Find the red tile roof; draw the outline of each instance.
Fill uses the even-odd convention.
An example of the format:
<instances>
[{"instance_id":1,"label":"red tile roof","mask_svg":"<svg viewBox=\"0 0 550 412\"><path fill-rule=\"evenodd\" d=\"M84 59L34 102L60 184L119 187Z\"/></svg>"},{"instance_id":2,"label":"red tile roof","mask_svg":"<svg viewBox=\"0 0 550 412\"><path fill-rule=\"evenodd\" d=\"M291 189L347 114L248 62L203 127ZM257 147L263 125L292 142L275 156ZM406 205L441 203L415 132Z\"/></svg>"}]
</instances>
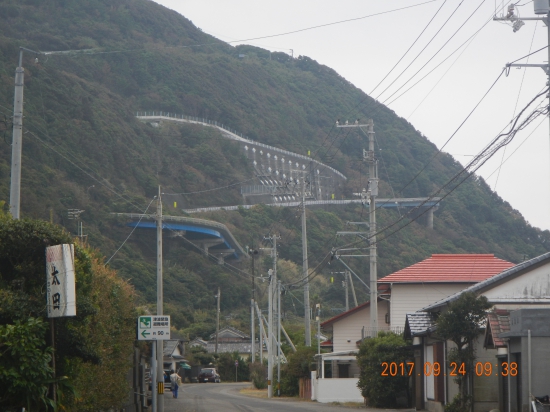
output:
<instances>
[{"instance_id":1,"label":"red tile roof","mask_svg":"<svg viewBox=\"0 0 550 412\"><path fill-rule=\"evenodd\" d=\"M413 265L398 271L378 280L378 283L477 283L495 275L513 266L513 263L497 258L492 254L433 254L431 257Z\"/></svg>"},{"instance_id":2,"label":"red tile roof","mask_svg":"<svg viewBox=\"0 0 550 412\"><path fill-rule=\"evenodd\" d=\"M495 348L506 347L507 345L504 339L500 338L498 334L510 331L510 323L509 316L510 312L508 310L500 309L496 309L488 313L487 318L487 326L485 340L485 347Z\"/></svg>"}]
</instances>

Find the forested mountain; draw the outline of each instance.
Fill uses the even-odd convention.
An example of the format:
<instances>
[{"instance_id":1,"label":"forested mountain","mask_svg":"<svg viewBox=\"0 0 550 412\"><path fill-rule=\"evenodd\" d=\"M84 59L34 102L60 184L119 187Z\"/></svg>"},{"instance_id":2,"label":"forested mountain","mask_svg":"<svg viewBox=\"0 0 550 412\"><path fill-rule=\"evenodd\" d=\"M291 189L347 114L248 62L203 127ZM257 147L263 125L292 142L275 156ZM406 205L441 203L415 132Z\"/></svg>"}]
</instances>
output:
<instances>
[{"instance_id":1,"label":"forested mountain","mask_svg":"<svg viewBox=\"0 0 550 412\"><path fill-rule=\"evenodd\" d=\"M303 55L296 58L250 46L230 46L202 32L184 17L148 0L0 0L0 171L0 200L9 201L14 76L20 46L37 51L86 51L44 55L24 54L25 96L22 190L22 216L54 221L76 234L77 222L68 218L67 209L79 209L89 243L110 258L130 233L126 219L112 217L111 212L153 212L159 184L165 194L165 214L182 215L181 208L232 205L242 202L239 186L199 193L250 179L255 174L236 144L222 137L217 130L194 125L152 127L135 119L136 110L154 110L198 116L219 121L259 142L310 156L339 170L348 177L343 195L349 198L365 186L367 167L360 159L368 141L359 131L342 132L333 126L336 119L374 119L382 197L425 197L433 194L462 169L459 163L446 153L435 156L437 148L413 126L345 80L333 70ZM398 211L379 210L378 228L391 227L379 235L379 276L384 276L436 253L491 253L514 262L548 251L550 234L528 225L521 215L489 188L482 179L473 175L446 197L434 217L434 231L408 218L394 225L399 217ZM201 255L187 242L167 236L165 243L165 309L178 329L192 337L212 332L216 287L222 288L222 311L237 327L240 320L228 315L244 313L250 296L249 262L232 263L236 268L218 266ZM281 234L280 271L285 283L298 280L302 261L299 210L259 206L250 210L226 211L199 215L226 224L242 245L261 247L265 234ZM330 273L344 268L326 258L334 244L336 230L343 230L347 221L368 220L368 209L348 206L308 209L309 267L315 271L312 303L323 301L327 307L343 307L343 291L339 281L330 284ZM137 287L144 305L155 301L155 232L136 231L108 264ZM285 294L285 310L302 315L300 289ZM356 259L352 265L366 280L368 267L365 260ZM262 255L256 273L265 275L271 261ZM360 289L360 298L365 299L368 293Z\"/></svg>"}]
</instances>

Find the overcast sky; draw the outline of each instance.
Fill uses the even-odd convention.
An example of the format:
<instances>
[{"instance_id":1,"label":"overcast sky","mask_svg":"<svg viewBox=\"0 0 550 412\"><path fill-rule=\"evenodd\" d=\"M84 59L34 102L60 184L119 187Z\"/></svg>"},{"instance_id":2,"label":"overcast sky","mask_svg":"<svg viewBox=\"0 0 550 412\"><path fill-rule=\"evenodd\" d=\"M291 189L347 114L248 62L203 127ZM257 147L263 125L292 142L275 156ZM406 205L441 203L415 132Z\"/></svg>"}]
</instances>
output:
<instances>
[{"instance_id":1,"label":"overcast sky","mask_svg":"<svg viewBox=\"0 0 550 412\"><path fill-rule=\"evenodd\" d=\"M541 21L526 21L523 27L514 33L510 23L491 21L494 14L500 15L510 2L491 0L341 0L336 2L327 0L155 0L161 4L179 12L205 32L232 44L250 44L274 51L304 55L332 68L363 91L382 102L411 123L431 141L441 148L492 86L506 64L548 45L548 30ZM548 119L540 115L529 127L517 134L510 144L496 153L478 172L496 192L522 214L531 225L550 230L550 146ZM546 86L546 76L542 68L511 68L507 76L503 74L479 106L444 149L464 165L504 129L516 114ZM545 49L516 63L545 64L549 59ZM534 17L533 1L523 0L515 11L522 17ZM399 96L434 68L433 72L404 95ZM382 83L377 86L404 55L403 59ZM250 42L245 39L268 37ZM321 25L326 26L305 30L300 30Z\"/></svg>"}]
</instances>

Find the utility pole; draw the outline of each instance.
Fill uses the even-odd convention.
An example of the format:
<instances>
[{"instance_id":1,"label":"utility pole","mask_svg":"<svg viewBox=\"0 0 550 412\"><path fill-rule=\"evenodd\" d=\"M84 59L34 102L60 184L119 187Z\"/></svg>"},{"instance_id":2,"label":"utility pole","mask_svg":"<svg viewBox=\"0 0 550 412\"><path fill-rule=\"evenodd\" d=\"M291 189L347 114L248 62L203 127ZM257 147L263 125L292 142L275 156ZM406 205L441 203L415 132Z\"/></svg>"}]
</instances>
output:
<instances>
[{"instance_id":1,"label":"utility pole","mask_svg":"<svg viewBox=\"0 0 550 412\"><path fill-rule=\"evenodd\" d=\"M348 276L348 272L347 270L343 272L331 272L331 275L336 274L340 274L344 275L344 280L342 281L342 285L345 291L345 312L349 311L349 291Z\"/></svg>"},{"instance_id":2,"label":"utility pole","mask_svg":"<svg viewBox=\"0 0 550 412\"><path fill-rule=\"evenodd\" d=\"M255 324L254 315L255 307L254 309L255 295L255 257L258 253L258 251L254 249L249 249L247 245L247 253L252 256L251 263L251 269L252 287L251 310L251 360L253 364L255 361ZM261 336L260 338L260 345L261 343Z\"/></svg>"},{"instance_id":3,"label":"utility pole","mask_svg":"<svg viewBox=\"0 0 550 412\"><path fill-rule=\"evenodd\" d=\"M273 396L273 338L272 340L273 332L273 295L274 291L273 282L274 274L273 269L269 269L268 273L269 275L268 300L268 333L267 340L268 362L268 398L272 398Z\"/></svg>"},{"instance_id":4,"label":"utility pole","mask_svg":"<svg viewBox=\"0 0 550 412\"><path fill-rule=\"evenodd\" d=\"M369 231L370 253L370 316L371 337L376 337L378 330L377 290L377 256L376 233L376 197L378 194L378 180L377 161L374 155L374 127L373 120L369 118L368 125L368 130L369 150L363 153L365 159L369 165L369 183L367 192L370 194L369 203Z\"/></svg>"},{"instance_id":5,"label":"utility pole","mask_svg":"<svg viewBox=\"0 0 550 412\"><path fill-rule=\"evenodd\" d=\"M317 337L318 355L320 355L320 347L321 339L320 328L321 310L321 306L318 302L318 304L316 304L317 312L316 321L317 319Z\"/></svg>"},{"instance_id":6,"label":"utility pole","mask_svg":"<svg viewBox=\"0 0 550 412\"><path fill-rule=\"evenodd\" d=\"M359 306L358 305L358 303L355 291L353 282L350 271L348 269L346 272L346 275L349 281L348 286L351 286L352 294L354 301L355 307Z\"/></svg>"},{"instance_id":7,"label":"utility pole","mask_svg":"<svg viewBox=\"0 0 550 412\"><path fill-rule=\"evenodd\" d=\"M22 163L21 159L22 153L22 138L23 116L23 98L24 82L23 53L25 51L37 55L50 55L61 54L65 55L69 51L45 52L39 52L22 47L19 47L19 53L18 66L15 73L14 108L13 121L12 144L11 174L10 183L10 213L15 220L20 219L20 205L21 175Z\"/></svg>"},{"instance_id":8,"label":"utility pole","mask_svg":"<svg viewBox=\"0 0 550 412\"><path fill-rule=\"evenodd\" d=\"M494 16L493 21L507 21L512 22L513 32L516 32L525 24L524 21L529 21L533 20L538 21L542 21L547 27L548 49L547 47L548 57L548 64L513 64L507 63L505 67L509 70L510 67L537 67L543 69L547 75L547 81L546 85L550 87L550 4L549 0L533 0L534 9L534 13L541 17L529 17L525 18L517 16L515 13L515 5L511 3L508 7L507 15L499 17ZM549 103L548 107L549 111L549 124L550 122L550 91L547 96L549 99Z\"/></svg>"},{"instance_id":9,"label":"utility pole","mask_svg":"<svg viewBox=\"0 0 550 412\"><path fill-rule=\"evenodd\" d=\"M277 373L278 379L277 392L277 396L280 397L280 391L281 369L281 282L282 281L278 280L277 287L277 317L278 323L277 321L278 334L277 341L278 339L277 362Z\"/></svg>"},{"instance_id":10,"label":"utility pole","mask_svg":"<svg viewBox=\"0 0 550 412\"><path fill-rule=\"evenodd\" d=\"M10 201L10 213L14 219L20 219L20 199L21 177L21 164L22 142L23 108L24 71L22 66L23 52L24 48L20 48L19 57L19 61L15 76L14 108L13 121L12 156L11 172Z\"/></svg>"},{"instance_id":11,"label":"utility pole","mask_svg":"<svg viewBox=\"0 0 550 412\"><path fill-rule=\"evenodd\" d=\"M163 228L162 209L161 188L159 184L157 202L156 226L157 232L157 316L163 316L163 267L162 263L163 257L163 245L162 232ZM157 367L157 388L164 388L163 357L163 340L158 340L152 344L156 344ZM164 393L159 392L157 399L157 412L164 412ZM161 386L158 384L158 383L162 382Z\"/></svg>"},{"instance_id":12,"label":"utility pole","mask_svg":"<svg viewBox=\"0 0 550 412\"><path fill-rule=\"evenodd\" d=\"M346 270L344 273L344 281L343 283L345 291L345 308L346 312L349 311L349 302L348 283L348 273Z\"/></svg>"},{"instance_id":13,"label":"utility pole","mask_svg":"<svg viewBox=\"0 0 550 412\"><path fill-rule=\"evenodd\" d=\"M364 133L362 127L367 126L368 150L363 150L363 160L367 162L369 166L369 178L367 190L364 190L361 197L369 202L369 234L368 238L369 242L370 290L370 323L371 337L376 337L378 328L377 291L377 257L376 234L376 198L378 195L378 180L377 161L375 157L374 146L374 124L372 119L368 120L367 124L359 124L359 119L357 119L354 124L347 124L341 125L338 119L336 123L336 127L357 127Z\"/></svg>"},{"instance_id":14,"label":"utility pole","mask_svg":"<svg viewBox=\"0 0 550 412\"><path fill-rule=\"evenodd\" d=\"M215 346L215 354L219 353L218 352L218 342L219 328L220 308L220 300L221 294L220 287L218 287L218 291L216 296L217 298L217 308L216 323L216 327Z\"/></svg>"},{"instance_id":15,"label":"utility pole","mask_svg":"<svg viewBox=\"0 0 550 412\"><path fill-rule=\"evenodd\" d=\"M277 283L277 242L278 236L274 235L264 239L272 241L273 246L271 249L271 255L273 259L273 268L268 271L269 276L268 303L268 334L267 338L268 344L268 398L273 398L273 364L275 356L274 355L274 312L278 306L277 301L274 297Z\"/></svg>"},{"instance_id":16,"label":"utility pole","mask_svg":"<svg viewBox=\"0 0 550 412\"><path fill-rule=\"evenodd\" d=\"M305 336L305 345L309 347L311 344L310 307L309 292L309 281L308 264L307 241L306 218L305 195L305 177L303 177L302 184L302 240L303 262L304 293L304 314Z\"/></svg>"},{"instance_id":17,"label":"utility pole","mask_svg":"<svg viewBox=\"0 0 550 412\"><path fill-rule=\"evenodd\" d=\"M260 362L264 363L263 362L263 348L264 336L265 334L262 319L262 315L257 303L258 302L255 302L255 306L259 322L259 331L260 351L259 349Z\"/></svg>"}]
</instances>

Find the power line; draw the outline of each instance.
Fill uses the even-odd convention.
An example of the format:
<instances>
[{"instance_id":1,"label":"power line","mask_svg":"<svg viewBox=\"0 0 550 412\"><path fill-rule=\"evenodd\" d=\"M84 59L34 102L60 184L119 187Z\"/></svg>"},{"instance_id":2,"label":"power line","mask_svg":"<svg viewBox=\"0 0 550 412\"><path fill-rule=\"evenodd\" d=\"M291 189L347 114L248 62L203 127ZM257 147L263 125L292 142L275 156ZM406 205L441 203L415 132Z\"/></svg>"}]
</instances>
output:
<instances>
[{"instance_id":1,"label":"power line","mask_svg":"<svg viewBox=\"0 0 550 412\"><path fill-rule=\"evenodd\" d=\"M463 175L467 175L450 189L446 194L442 196L438 202L442 201L461 185L466 180L488 161L500 148L510 143L517 133L522 130L540 115L546 115L549 108L541 104L536 108L517 126L520 118L527 109L540 97L547 93L549 89L546 88L532 99L511 122L510 130L505 133L500 133L465 166L450 179L446 184L442 186L428 198L418 206L412 209L406 214L390 224L375 233L374 236L381 234L396 225L408 216L421 208L424 204L440 194L444 190ZM412 219L392 232L388 234L381 239L377 239L376 243L383 241L403 229L422 216L428 210L424 210ZM349 243L341 247L351 247L363 242L363 240ZM503 141L499 142L502 137L506 137ZM543 106L543 109L538 108Z\"/></svg>"},{"instance_id":2,"label":"power line","mask_svg":"<svg viewBox=\"0 0 550 412\"><path fill-rule=\"evenodd\" d=\"M462 175L466 172L467 176L463 179L437 202L441 202L465 181L470 176L478 170L482 166L502 147L508 144L520 130L522 130L538 116L545 114L545 110L535 109L525 118L517 128L516 126L520 118L533 102L546 93L549 89L545 89L544 91L536 95L522 110L513 120L509 131L505 133L501 133L496 137L462 169L453 176L446 184L441 187L420 205L410 210L406 215L380 230L375 234L380 234L394 226L406 217L424 205L428 201L438 195ZM383 240L400 230L400 228L381 239ZM498 143L500 138L506 136L503 142ZM402 227L407 226L419 217L419 216Z\"/></svg>"},{"instance_id":3,"label":"power line","mask_svg":"<svg viewBox=\"0 0 550 412\"><path fill-rule=\"evenodd\" d=\"M392 86L408 69L417 59L431 43L437 36L446 25L449 21L454 15L461 5L463 4L464 0L462 0L451 14L438 30L432 37L424 47L414 58L402 71L384 90L380 93L378 95L375 99L378 100L380 96L388 90L388 88Z\"/></svg>"},{"instance_id":4,"label":"power line","mask_svg":"<svg viewBox=\"0 0 550 412\"><path fill-rule=\"evenodd\" d=\"M430 58L427 62L423 64L421 68L418 70L395 91L388 97L384 100L383 105L392 97L404 87L437 56L447 45L464 26L473 16L477 12L481 6L486 0L483 0L479 5L470 15L466 20L451 36Z\"/></svg>"},{"instance_id":5,"label":"power line","mask_svg":"<svg viewBox=\"0 0 550 412\"><path fill-rule=\"evenodd\" d=\"M479 106L494 87L498 81L502 76L506 70L503 69L489 88L474 107L466 117L455 130L443 145L424 165L413 177L410 181L403 186L399 191L401 193L415 181L420 175L432 162L439 154L441 154L446 145L450 142L463 126L466 122L477 109ZM379 208L383 206L382 204Z\"/></svg>"},{"instance_id":6,"label":"power line","mask_svg":"<svg viewBox=\"0 0 550 412\"><path fill-rule=\"evenodd\" d=\"M514 116L515 114L521 93L527 69L527 67L524 67L522 78L518 92L514 109L513 114ZM501 165L498 169L498 172L495 183L494 188L495 192L497 186L500 175L500 171L502 166L503 165L507 147L505 147L502 156L501 161ZM534 39L538 24L538 21L536 21L529 49L529 53L531 53L532 48ZM530 55L528 53L526 64L528 64Z\"/></svg>"},{"instance_id":7,"label":"power line","mask_svg":"<svg viewBox=\"0 0 550 412\"><path fill-rule=\"evenodd\" d=\"M143 213L140 217L140 218L137 225L132 229L130 233L120 246L114 253L106 262L104 266L108 266L107 265L112 259L120 250L128 240L136 229L143 218L147 212L150 206L156 198L156 195L151 201Z\"/></svg>"},{"instance_id":8,"label":"power line","mask_svg":"<svg viewBox=\"0 0 550 412\"><path fill-rule=\"evenodd\" d=\"M400 62L401 62L427 29L438 14L445 4L447 0L444 0L442 4L421 32L405 52L390 70L378 84L374 88L370 93L371 96L374 92L386 78L390 75Z\"/></svg>"}]
</instances>

